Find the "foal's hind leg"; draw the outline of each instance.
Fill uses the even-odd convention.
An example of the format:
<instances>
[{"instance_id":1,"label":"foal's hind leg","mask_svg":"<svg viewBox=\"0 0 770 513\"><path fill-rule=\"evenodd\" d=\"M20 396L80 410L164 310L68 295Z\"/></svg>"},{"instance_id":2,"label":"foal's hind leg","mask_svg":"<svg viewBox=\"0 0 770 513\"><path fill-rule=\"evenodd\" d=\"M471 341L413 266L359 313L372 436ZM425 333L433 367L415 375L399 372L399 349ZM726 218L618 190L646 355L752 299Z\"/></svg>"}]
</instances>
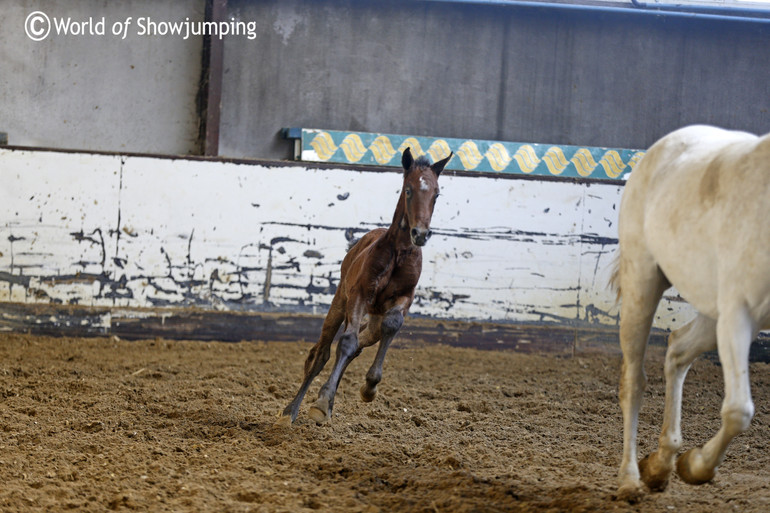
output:
<instances>
[{"instance_id":1,"label":"foal's hind leg","mask_svg":"<svg viewBox=\"0 0 770 513\"><path fill-rule=\"evenodd\" d=\"M339 340L337 348L335 364L326 383L321 387L318 398L309 410L308 415L319 424L327 421L331 416L336 392L343 373L349 364L360 352L358 337L359 328L363 314L363 302L357 297L348 299L347 311L349 316L346 320L346 328Z\"/></svg>"},{"instance_id":2,"label":"foal's hind leg","mask_svg":"<svg viewBox=\"0 0 770 513\"><path fill-rule=\"evenodd\" d=\"M289 425L295 421L298 414L299 407L311 383L324 367L329 358L331 345L335 335L344 319L343 301L339 296L335 295L322 327L321 335L318 341L310 350L304 365L304 378L299 390L293 400L283 411L278 424Z\"/></svg>"},{"instance_id":3,"label":"foal's hind leg","mask_svg":"<svg viewBox=\"0 0 770 513\"><path fill-rule=\"evenodd\" d=\"M745 306L734 306L720 309L720 315L717 325L717 345L725 382L725 397L721 408L722 426L718 433L701 448L692 449L681 456L677 462L677 472L684 481L691 484L701 484L709 481L714 477L717 468L723 460L727 447L733 438L747 429L753 416L754 408L751 397L748 365L749 347L758 331L756 324L751 318Z\"/></svg>"},{"instance_id":4,"label":"foal's hind leg","mask_svg":"<svg viewBox=\"0 0 770 513\"><path fill-rule=\"evenodd\" d=\"M620 343L623 355L620 385L620 401L624 422L624 440L623 455L619 473L620 485L617 496L624 499L631 499L637 496L642 489L637 461L637 439L638 419L642 396L646 383L643 365L649 335L655 311L663 292L669 285L656 264L649 259L641 258L637 254L637 260L621 260L621 286L622 296L620 327Z\"/></svg>"},{"instance_id":5,"label":"foal's hind leg","mask_svg":"<svg viewBox=\"0 0 770 513\"><path fill-rule=\"evenodd\" d=\"M385 356L391 342L403 324L404 318L400 305L388 311L381 321L380 328L381 340L373 363L366 375L366 381L362 386L360 390L361 397L365 402L369 402L373 401L376 395L376 387L381 380L382 376L382 367L384 362Z\"/></svg>"},{"instance_id":6,"label":"foal's hind leg","mask_svg":"<svg viewBox=\"0 0 770 513\"><path fill-rule=\"evenodd\" d=\"M659 441L658 450L650 454L639 463L642 479L652 491L661 491L665 489L674 466L676 454L682 442L680 421L681 417L682 389L686 375L692 363L697 356L716 347L716 322L712 319L699 314L693 321L671 333L665 363L666 390L663 426Z\"/></svg>"}]
</instances>

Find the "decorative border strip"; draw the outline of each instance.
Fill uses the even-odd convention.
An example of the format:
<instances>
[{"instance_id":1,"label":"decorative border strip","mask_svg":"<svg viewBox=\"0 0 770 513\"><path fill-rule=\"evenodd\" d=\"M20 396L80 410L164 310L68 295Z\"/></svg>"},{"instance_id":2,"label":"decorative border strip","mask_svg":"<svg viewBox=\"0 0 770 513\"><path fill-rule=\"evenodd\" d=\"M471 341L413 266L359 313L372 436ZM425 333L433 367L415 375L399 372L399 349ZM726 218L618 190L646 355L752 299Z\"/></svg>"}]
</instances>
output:
<instances>
[{"instance_id":1,"label":"decorative border strip","mask_svg":"<svg viewBox=\"0 0 770 513\"><path fill-rule=\"evenodd\" d=\"M340 163L399 167L401 152L409 146L415 156L427 154L435 161L445 157L452 150L456 155L445 168L453 170L534 175L624 180L644 154L642 150L574 146L426 137L299 128L284 129L284 137L298 139L296 158L303 161Z\"/></svg>"}]
</instances>

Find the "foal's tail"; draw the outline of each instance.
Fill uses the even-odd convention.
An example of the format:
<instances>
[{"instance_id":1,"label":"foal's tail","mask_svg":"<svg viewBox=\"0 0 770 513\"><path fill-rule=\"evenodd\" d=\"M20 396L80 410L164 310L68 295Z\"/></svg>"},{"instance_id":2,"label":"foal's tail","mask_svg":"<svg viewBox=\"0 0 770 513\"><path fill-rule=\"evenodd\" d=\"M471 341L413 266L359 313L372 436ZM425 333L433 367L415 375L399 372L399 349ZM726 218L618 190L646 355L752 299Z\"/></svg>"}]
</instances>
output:
<instances>
[{"instance_id":1,"label":"foal's tail","mask_svg":"<svg viewBox=\"0 0 770 513\"><path fill-rule=\"evenodd\" d=\"M622 294L620 283L620 250L618 249L612 264L612 270L608 285L610 289L616 292L616 304L620 302Z\"/></svg>"}]
</instances>

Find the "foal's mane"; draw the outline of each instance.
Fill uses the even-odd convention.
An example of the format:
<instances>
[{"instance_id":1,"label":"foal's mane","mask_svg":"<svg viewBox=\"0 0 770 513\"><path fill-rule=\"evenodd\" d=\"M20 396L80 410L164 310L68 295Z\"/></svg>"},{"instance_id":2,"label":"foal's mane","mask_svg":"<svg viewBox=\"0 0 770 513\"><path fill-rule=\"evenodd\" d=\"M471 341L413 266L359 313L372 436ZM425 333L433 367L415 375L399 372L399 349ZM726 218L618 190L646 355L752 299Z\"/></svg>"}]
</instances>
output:
<instances>
[{"instance_id":1,"label":"foal's mane","mask_svg":"<svg viewBox=\"0 0 770 513\"><path fill-rule=\"evenodd\" d=\"M414 167L430 167L431 164L428 158L424 155L423 155L419 157L414 161Z\"/></svg>"}]
</instances>

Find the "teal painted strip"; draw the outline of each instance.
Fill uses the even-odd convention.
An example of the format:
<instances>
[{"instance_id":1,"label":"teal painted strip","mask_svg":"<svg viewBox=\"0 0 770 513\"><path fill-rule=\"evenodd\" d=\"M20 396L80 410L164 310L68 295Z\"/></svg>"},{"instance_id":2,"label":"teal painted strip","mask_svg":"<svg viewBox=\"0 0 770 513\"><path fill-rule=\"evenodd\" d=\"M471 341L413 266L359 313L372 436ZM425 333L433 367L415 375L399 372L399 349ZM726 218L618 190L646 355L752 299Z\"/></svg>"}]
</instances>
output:
<instances>
[{"instance_id":1,"label":"teal painted strip","mask_svg":"<svg viewBox=\"0 0 770 513\"><path fill-rule=\"evenodd\" d=\"M642 150L575 146L427 137L387 134L308 129L302 128L301 133L301 160L307 161L400 167L401 153L408 145L415 156L427 154L435 161L446 156L451 151L456 154L445 169L499 173L513 173L537 175L607 179L623 179L644 154Z\"/></svg>"}]
</instances>

